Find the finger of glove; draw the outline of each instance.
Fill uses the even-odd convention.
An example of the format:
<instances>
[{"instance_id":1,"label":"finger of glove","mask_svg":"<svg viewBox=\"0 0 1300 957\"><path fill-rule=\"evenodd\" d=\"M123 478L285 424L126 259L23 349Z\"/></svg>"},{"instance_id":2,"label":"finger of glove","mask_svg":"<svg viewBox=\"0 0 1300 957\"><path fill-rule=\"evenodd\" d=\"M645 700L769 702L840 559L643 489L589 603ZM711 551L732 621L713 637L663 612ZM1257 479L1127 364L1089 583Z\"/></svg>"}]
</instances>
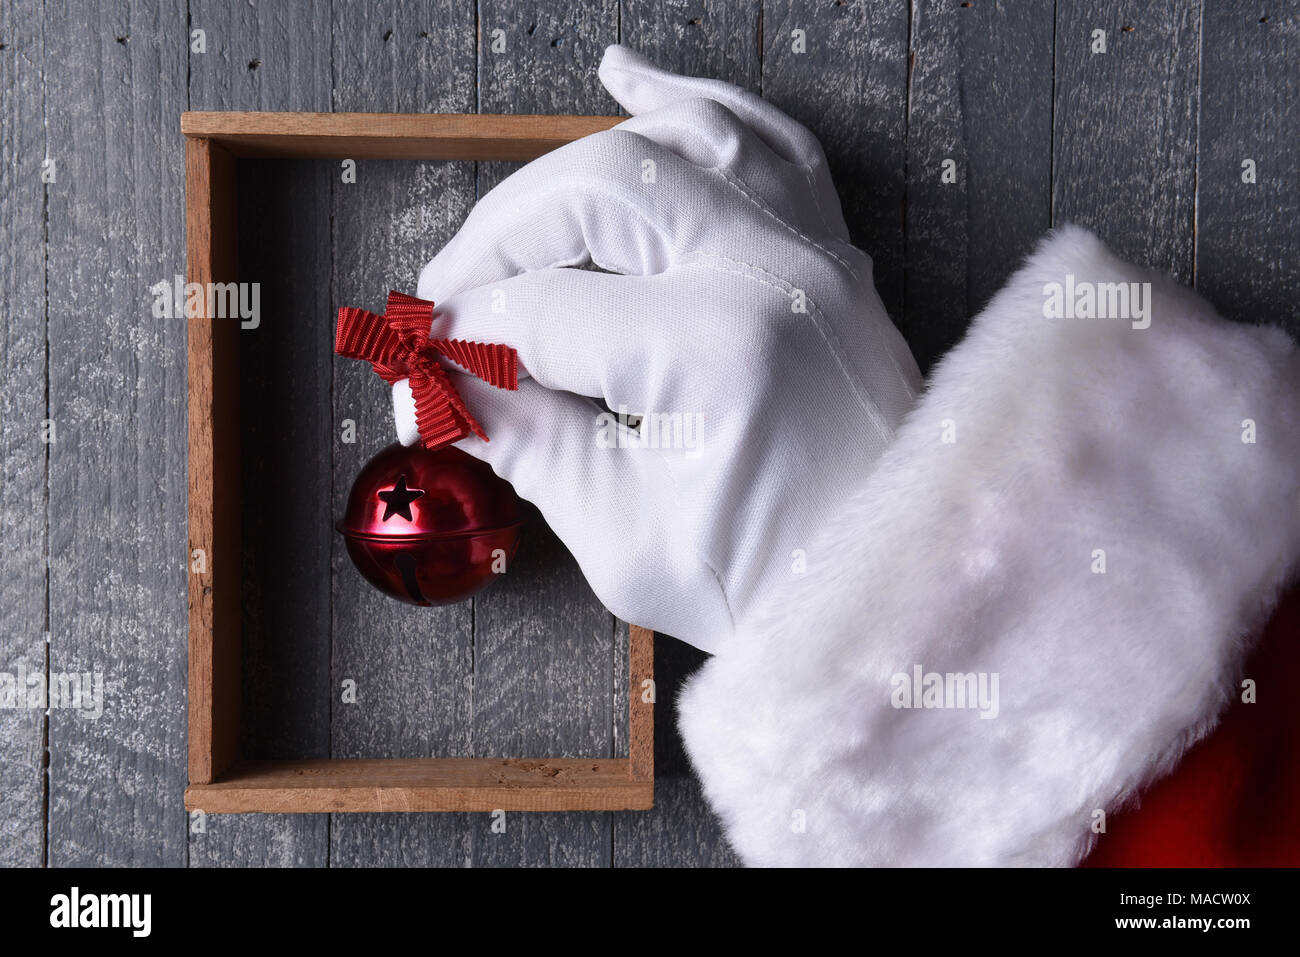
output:
<instances>
[{"instance_id":1,"label":"finger of glove","mask_svg":"<svg viewBox=\"0 0 1300 957\"><path fill-rule=\"evenodd\" d=\"M607 48L598 72L602 82L613 97L630 113L637 116L689 99L706 98L722 104L752 129L778 156L803 168L827 229L836 237L847 241L848 234L821 143L807 128L761 97L730 84L714 79L681 76L659 68L640 55L619 44Z\"/></svg>"},{"instance_id":2,"label":"finger of glove","mask_svg":"<svg viewBox=\"0 0 1300 957\"><path fill-rule=\"evenodd\" d=\"M731 110L714 99L693 98L632 117L618 127L644 136L701 168L716 172L745 200L765 210L780 223L799 232L823 235L836 232L823 207L823 198L804 165L792 163L780 156Z\"/></svg>"},{"instance_id":3,"label":"finger of glove","mask_svg":"<svg viewBox=\"0 0 1300 957\"><path fill-rule=\"evenodd\" d=\"M518 351L522 370L546 387L604 399L611 404L667 401L661 389L672 386L669 366L690 360L700 327L689 318L703 309L700 297L706 294L691 283L668 274L649 276L623 276L580 269L559 268L534 271L458 293L440 302L435 311L433 336L508 344Z\"/></svg>"},{"instance_id":4,"label":"finger of glove","mask_svg":"<svg viewBox=\"0 0 1300 957\"><path fill-rule=\"evenodd\" d=\"M778 155L791 162L809 165L822 155L820 144L806 128L774 106L752 93L717 79L683 76L661 69L642 56L621 45L612 45L606 49L598 74L606 89L628 112L635 116L690 99L705 98L719 102L752 128Z\"/></svg>"},{"instance_id":5,"label":"finger of glove","mask_svg":"<svg viewBox=\"0 0 1300 957\"><path fill-rule=\"evenodd\" d=\"M591 262L613 272L640 276L664 270L676 248L694 248L715 225L709 211L714 205L697 196L695 202L682 202L679 193L642 180L647 159L661 168L681 159L634 132L614 128L576 141L535 160L502 182L478 203L455 236L421 272L418 296L438 302L462 290L497 282L526 271Z\"/></svg>"},{"instance_id":6,"label":"finger of glove","mask_svg":"<svg viewBox=\"0 0 1300 957\"><path fill-rule=\"evenodd\" d=\"M471 435L456 446L489 463L497 474L511 482L520 496L538 506L547 522L573 554L598 597L619 618L685 638L705 615L720 623L730 621L720 589L694 553L665 460L653 449L602 447L601 434L608 435L609 416L583 397L546 389L532 379L521 382L518 392L503 392L467 376L457 376L456 385L491 439L487 443ZM700 607L682 608L693 603L663 598L690 594Z\"/></svg>"}]
</instances>

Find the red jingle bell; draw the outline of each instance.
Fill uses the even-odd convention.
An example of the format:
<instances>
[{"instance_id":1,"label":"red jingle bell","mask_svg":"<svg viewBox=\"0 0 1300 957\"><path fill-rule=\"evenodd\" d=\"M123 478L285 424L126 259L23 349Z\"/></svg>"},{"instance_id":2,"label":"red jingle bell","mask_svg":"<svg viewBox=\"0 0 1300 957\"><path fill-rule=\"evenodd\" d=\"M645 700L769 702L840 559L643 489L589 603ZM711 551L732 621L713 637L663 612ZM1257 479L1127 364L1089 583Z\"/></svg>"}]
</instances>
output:
<instances>
[{"instance_id":1,"label":"red jingle bell","mask_svg":"<svg viewBox=\"0 0 1300 957\"><path fill-rule=\"evenodd\" d=\"M419 605L448 604L471 596L503 570L518 546L521 509L513 488L483 463L449 444L473 433L487 442L488 436L466 406L442 364L444 360L495 387L512 391L518 389L518 355L510 346L430 336L435 317L433 302L391 290L383 316L350 306L339 309L334 350L341 356L366 360L389 385L408 379L421 443L408 447L393 443L363 467L351 490L345 517L339 524L355 567L376 587L395 598Z\"/></svg>"},{"instance_id":2,"label":"red jingle bell","mask_svg":"<svg viewBox=\"0 0 1300 957\"><path fill-rule=\"evenodd\" d=\"M518 546L522 512L512 485L495 475L490 466L451 446L432 449L395 443L382 450L362 469L351 489L345 516L336 526L345 537L352 562L365 578L388 595L416 605L444 605L467 598L485 587L512 559Z\"/></svg>"}]
</instances>

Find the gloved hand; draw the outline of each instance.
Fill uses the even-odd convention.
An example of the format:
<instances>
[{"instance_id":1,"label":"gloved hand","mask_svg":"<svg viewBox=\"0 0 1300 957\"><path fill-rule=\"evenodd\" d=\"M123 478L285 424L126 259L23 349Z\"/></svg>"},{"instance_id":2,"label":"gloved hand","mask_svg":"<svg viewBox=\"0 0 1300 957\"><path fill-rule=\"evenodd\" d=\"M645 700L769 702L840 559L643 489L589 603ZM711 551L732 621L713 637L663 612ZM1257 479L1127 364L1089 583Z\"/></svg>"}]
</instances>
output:
<instances>
[{"instance_id":1,"label":"gloved hand","mask_svg":"<svg viewBox=\"0 0 1300 957\"><path fill-rule=\"evenodd\" d=\"M422 271L417 295L436 302L436 335L513 344L523 366L519 392L501 392L467 375L456 376L456 386L491 438L460 441L535 504L574 555L598 597L619 617L717 652L766 590L802 572L802 550L878 459L921 385L917 366L874 291L870 257L851 246L821 146L809 131L760 98L722 82L670 75L620 46L608 48L598 74L633 119L561 148L527 165L481 199L457 235ZM401 380L393 392L399 439L409 445L417 438L408 382ZM639 433L619 423L589 398L642 417ZM569 268L590 262L607 272Z\"/></svg>"}]
</instances>

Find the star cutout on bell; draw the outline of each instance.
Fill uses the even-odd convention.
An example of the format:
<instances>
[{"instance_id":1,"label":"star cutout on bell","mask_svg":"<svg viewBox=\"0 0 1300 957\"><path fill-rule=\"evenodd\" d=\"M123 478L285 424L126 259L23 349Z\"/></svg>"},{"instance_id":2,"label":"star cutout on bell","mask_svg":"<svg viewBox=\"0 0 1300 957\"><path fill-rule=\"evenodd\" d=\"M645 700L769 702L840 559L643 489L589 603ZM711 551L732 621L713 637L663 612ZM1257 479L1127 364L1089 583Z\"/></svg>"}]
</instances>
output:
<instances>
[{"instance_id":1,"label":"star cutout on bell","mask_svg":"<svg viewBox=\"0 0 1300 957\"><path fill-rule=\"evenodd\" d=\"M378 497L387 504L381 520L387 522L394 514L398 514L408 521L413 521L410 504L425 494L424 489L409 489L406 484L406 476L402 474L392 489L378 492Z\"/></svg>"}]
</instances>

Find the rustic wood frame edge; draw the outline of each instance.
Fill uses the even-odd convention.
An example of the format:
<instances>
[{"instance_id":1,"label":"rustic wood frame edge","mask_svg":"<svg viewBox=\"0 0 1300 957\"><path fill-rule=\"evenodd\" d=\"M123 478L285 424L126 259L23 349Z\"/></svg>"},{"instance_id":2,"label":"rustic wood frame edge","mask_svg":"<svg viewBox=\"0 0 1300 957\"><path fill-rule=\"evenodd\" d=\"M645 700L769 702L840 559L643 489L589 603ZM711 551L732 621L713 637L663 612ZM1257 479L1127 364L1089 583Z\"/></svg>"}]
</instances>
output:
<instances>
[{"instance_id":1,"label":"rustic wood frame edge","mask_svg":"<svg viewBox=\"0 0 1300 957\"><path fill-rule=\"evenodd\" d=\"M653 682L653 633L636 625L629 626L629 758L465 758L242 761L239 750L240 691L238 323L188 319L189 551L188 767L185 808L213 813L632 810L653 807L654 759L653 700L643 701L646 682ZM527 160L623 120L615 116L533 116L529 115L185 112L180 121L185 138L187 282L237 282L236 159L240 157L361 158L445 160Z\"/></svg>"}]
</instances>

